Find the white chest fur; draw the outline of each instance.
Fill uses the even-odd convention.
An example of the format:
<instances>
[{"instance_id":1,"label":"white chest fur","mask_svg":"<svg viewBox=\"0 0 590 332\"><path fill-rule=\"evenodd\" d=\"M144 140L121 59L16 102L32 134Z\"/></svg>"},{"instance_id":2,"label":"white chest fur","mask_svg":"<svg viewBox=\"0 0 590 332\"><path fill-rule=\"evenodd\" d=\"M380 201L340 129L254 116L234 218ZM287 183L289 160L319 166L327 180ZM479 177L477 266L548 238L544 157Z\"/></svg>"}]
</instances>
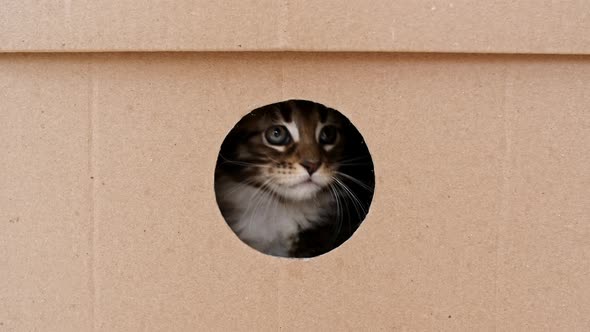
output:
<instances>
[{"instance_id":1,"label":"white chest fur","mask_svg":"<svg viewBox=\"0 0 590 332\"><path fill-rule=\"evenodd\" d=\"M232 207L226 210L225 216L230 226L242 240L251 246L263 252L278 256L287 256L291 247L293 237L301 230L309 228L320 221L325 208L329 206L330 195L322 194L311 200L294 202L281 200L274 195L256 187L237 183L227 179L220 180L218 199L222 200L224 205Z\"/></svg>"}]
</instances>

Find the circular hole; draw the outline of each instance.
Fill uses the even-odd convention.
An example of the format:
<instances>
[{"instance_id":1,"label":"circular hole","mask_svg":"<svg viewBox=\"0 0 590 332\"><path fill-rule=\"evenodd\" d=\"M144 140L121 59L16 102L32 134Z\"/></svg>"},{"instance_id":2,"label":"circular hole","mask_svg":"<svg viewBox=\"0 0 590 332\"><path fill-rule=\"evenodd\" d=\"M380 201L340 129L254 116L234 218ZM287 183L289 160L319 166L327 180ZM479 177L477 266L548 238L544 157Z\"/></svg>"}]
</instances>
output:
<instances>
[{"instance_id":1,"label":"circular hole","mask_svg":"<svg viewBox=\"0 0 590 332\"><path fill-rule=\"evenodd\" d=\"M244 243L261 252L273 256L302 258L318 256L334 249L350 238L367 215L373 195L375 180L371 156L362 136L354 126L342 113L318 103L304 100L289 100L258 108L243 117L229 133L222 144L215 169L215 192L218 205L224 218L232 230Z\"/></svg>"}]
</instances>

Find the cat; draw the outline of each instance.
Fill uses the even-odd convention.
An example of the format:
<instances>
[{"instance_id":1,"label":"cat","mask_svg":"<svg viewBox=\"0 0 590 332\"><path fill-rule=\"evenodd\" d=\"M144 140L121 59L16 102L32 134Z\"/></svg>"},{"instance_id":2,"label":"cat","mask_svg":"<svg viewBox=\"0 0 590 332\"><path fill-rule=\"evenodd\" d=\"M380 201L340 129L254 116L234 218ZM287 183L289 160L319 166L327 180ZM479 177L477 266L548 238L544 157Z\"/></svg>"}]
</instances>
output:
<instances>
[{"instance_id":1,"label":"cat","mask_svg":"<svg viewBox=\"0 0 590 332\"><path fill-rule=\"evenodd\" d=\"M230 132L223 143L218 157L215 175L215 186L216 198L222 214L231 228L242 241L261 252L279 257L313 257L327 252L338 246L351 236L367 213L374 189L373 165L367 148L360 134L347 118L337 111L320 104L303 100L290 100L258 108L242 118Z\"/></svg>"}]
</instances>

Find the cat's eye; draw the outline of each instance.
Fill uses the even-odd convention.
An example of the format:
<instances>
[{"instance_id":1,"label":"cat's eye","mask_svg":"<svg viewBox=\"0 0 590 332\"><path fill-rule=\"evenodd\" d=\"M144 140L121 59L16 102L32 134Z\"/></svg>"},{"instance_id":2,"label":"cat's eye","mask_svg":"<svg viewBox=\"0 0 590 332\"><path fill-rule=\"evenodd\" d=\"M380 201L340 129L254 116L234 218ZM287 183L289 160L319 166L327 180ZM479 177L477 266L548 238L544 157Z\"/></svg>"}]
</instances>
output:
<instances>
[{"instance_id":1,"label":"cat's eye","mask_svg":"<svg viewBox=\"0 0 590 332\"><path fill-rule=\"evenodd\" d=\"M336 142L338 135L338 130L336 127L332 126L326 126L322 128L322 129L319 136L319 142L320 144L329 145L333 144Z\"/></svg>"},{"instance_id":2,"label":"cat's eye","mask_svg":"<svg viewBox=\"0 0 590 332\"><path fill-rule=\"evenodd\" d=\"M289 143L291 138L290 134L285 126L274 126L267 129L265 133L265 137L269 144L274 145L285 145Z\"/></svg>"}]
</instances>

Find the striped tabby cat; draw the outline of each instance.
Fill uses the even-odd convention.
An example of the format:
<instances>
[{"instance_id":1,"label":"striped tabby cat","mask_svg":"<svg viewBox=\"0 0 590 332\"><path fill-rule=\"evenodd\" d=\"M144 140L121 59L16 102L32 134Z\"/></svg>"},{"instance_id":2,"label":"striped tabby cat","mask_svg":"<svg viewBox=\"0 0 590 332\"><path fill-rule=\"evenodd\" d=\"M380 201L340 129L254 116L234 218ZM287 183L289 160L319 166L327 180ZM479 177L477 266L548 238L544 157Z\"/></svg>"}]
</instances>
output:
<instances>
[{"instance_id":1,"label":"striped tabby cat","mask_svg":"<svg viewBox=\"0 0 590 332\"><path fill-rule=\"evenodd\" d=\"M338 246L351 236L367 213L374 186L373 164L361 136L351 123L339 112L316 103L300 100L290 100L259 108L244 117L228 135L223 144L218 158L215 179L215 191L222 214L233 231L248 245L266 254L285 257L313 257L329 251Z\"/></svg>"}]
</instances>

